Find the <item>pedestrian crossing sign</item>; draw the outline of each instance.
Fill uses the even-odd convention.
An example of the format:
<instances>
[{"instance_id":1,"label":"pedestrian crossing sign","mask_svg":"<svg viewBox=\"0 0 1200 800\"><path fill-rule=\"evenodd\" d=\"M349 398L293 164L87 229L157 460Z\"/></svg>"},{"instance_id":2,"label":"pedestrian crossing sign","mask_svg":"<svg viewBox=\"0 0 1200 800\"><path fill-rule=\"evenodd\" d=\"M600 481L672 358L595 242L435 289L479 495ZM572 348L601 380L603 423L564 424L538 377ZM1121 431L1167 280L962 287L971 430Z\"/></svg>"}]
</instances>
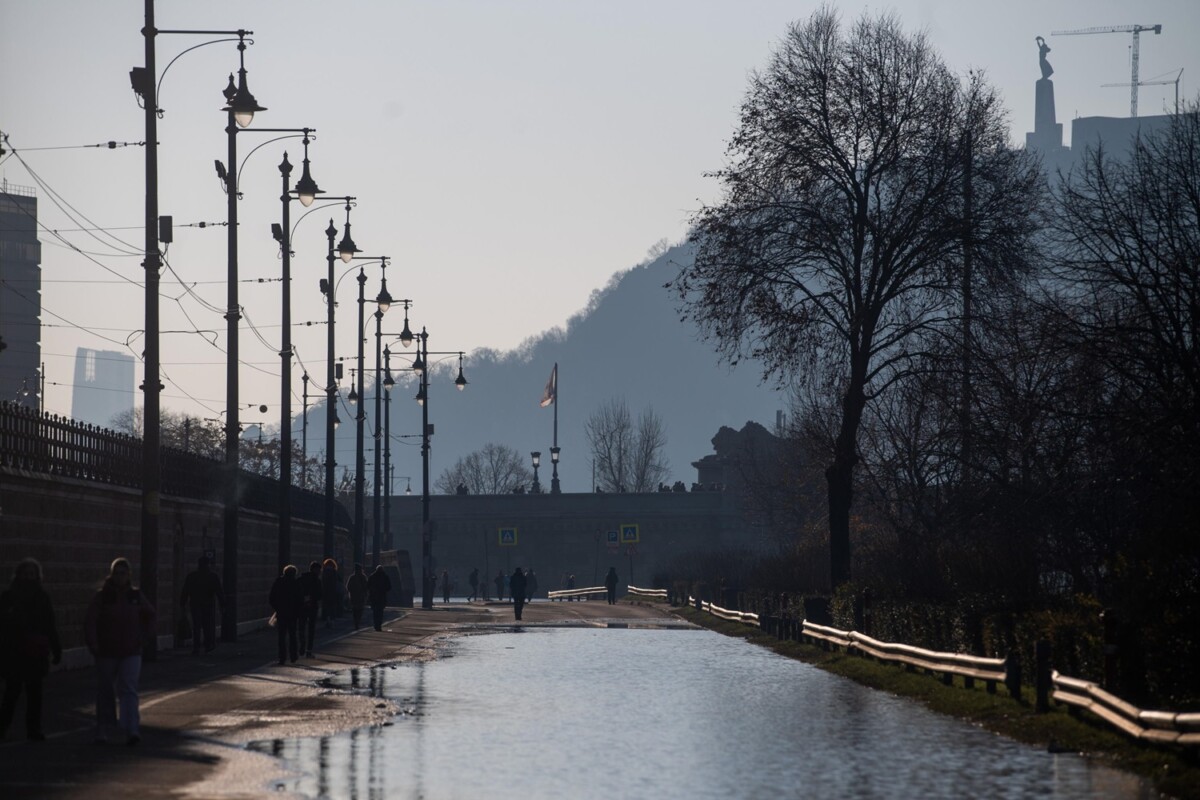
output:
<instances>
[{"instance_id":1,"label":"pedestrian crossing sign","mask_svg":"<svg viewBox=\"0 0 1200 800\"><path fill-rule=\"evenodd\" d=\"M622 524L620 528L620 540L621 544L633 544L640 542L639 531L639 526L636 524Z\"/></svg>"},{"instance_id":2,"label":"pedestrian crossing sign","mask_svg":"<svg viewBox=\"0 0 1200 800\"><path fill-rule=\"evenodd\" d=\"M516 546L517 542L517 528L513 527L507 528L498 528L499 538L499 546Z\"/></svg>"}]
</instances>

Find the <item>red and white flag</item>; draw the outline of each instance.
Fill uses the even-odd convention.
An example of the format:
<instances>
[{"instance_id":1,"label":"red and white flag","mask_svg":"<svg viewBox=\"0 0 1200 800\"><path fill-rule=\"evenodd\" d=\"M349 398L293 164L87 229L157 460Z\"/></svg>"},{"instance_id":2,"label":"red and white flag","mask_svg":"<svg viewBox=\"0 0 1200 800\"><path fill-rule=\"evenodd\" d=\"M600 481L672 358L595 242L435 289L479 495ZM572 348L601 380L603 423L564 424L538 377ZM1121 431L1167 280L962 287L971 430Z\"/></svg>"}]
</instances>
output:
<instances>
[{"instance_id":1,"label":"red and white flag","mask_svg":"<svg viewBox=\"0 0 1200 800\"><path fill-rule=\"evenodd\" d=\"M540 407L545 407L554 404L557 398L557 363L555 363L543 393L540 403Z\"/></svg>"}]
</instances>

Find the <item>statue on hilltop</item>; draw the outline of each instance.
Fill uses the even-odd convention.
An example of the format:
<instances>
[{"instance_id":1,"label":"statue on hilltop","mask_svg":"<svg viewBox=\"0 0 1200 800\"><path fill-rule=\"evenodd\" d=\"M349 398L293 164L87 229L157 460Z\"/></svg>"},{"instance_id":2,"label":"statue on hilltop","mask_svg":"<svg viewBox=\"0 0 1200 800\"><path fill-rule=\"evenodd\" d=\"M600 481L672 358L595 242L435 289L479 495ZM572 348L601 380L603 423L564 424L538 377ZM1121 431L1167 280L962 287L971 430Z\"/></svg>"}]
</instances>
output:
<instances>
[{"instance_id":1,"label":"statue on hilltop","mask_svg":"<svg viewBox=\"0 0 1200 800\"><path fill-rule=\"evenodd\" d=\"M1052 67L1047 60L1046 56L1052 50L1046 43L1044 37L1038 36L1035 38L1039 48L1039 64L1043 79L1049 79L1054 71Z\"/></svg>"}]
</instances>

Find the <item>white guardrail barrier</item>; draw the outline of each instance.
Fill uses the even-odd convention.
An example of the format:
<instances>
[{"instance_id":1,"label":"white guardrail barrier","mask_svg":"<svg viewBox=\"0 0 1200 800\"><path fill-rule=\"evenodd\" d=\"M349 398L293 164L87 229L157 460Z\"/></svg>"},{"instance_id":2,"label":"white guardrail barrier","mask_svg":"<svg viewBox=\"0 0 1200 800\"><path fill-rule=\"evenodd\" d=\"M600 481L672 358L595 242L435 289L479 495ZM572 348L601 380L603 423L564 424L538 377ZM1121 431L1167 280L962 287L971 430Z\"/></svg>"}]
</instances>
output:
<instances>
[{"instance_id":1,"label":"white guardrail barrier","mask_svg":"<svg viewBox=\"0 0 1200 800\"><path fill-rule=\"evenodd\" d=\"M607 591L605 587L601 586L599 587L591 587L579 589L553 590L548 592L548 598L551 600L569 600L576 599L585 600L592 595L601 596L605 596Z\"/></svg>"},{"instance_id":2,"label":"white guardrail barrier","mask_svg":"<svg viewBox=\"0 0 1200 800\"><path fill-rule=\"evenodd\" d=\"M969 689L975 680L985 681L989 692L994 691L995 683L1003 683L1019 698L1020 671L1014 655L1006 659L980 657L968 654L934 651L899 643L882 642L859 632L842 630L805 621L800 626L801 636L881 660L941 674L948 685L953 675L961 676ZM1084 709L1131 737L1154 743L1191 746L1200 745L1200 713L1183 713L1140 709L1088 681L1065 676L1054 670L1051 675L1052 696L1055 701L1079 709ZM687 604L721 618L760 626L760 617L755 614L726 609L690 596ZM640 590L636 592L630 587L630 593L660 592L665 596L665 590Z\"/></svg>"}]
</instances>

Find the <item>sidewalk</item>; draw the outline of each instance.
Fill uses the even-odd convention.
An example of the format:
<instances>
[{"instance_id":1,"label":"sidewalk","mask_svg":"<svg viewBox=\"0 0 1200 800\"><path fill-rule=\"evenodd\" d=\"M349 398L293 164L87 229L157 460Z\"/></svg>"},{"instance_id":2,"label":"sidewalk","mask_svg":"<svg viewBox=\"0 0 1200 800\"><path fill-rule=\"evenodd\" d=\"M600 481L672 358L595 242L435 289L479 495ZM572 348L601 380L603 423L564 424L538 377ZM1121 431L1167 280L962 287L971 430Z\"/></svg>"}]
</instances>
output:
<instances>
[{"instance_id":1,"label":"sidewalk","mask_svg":"<svg viewBox=\"0 0 1200 800\"><path fill-rule=\"evenodd\" d=\"M155 663L144 664L140 684L141 742L135 746L94 743L95 674L91 668L55 672L46 680L43 725L49 741L35 744L24 740L24 700L6 740L0 743L0 797L118 799L212 796L196 785L228 772L220 782L222 797L259 797L266 793L270 772L279 773L278 762L243 750L238 744L249 740L322 733L379 723L396 713L388 704L362 695L325 689L318 682L332 673L360 665L398 659L411 647L461 622L490 618L488 609L462 606L431 611L389 609L382 633L367 626L354 633L348 615L327 629L318 624L316 656L288 666L277 666L275 630L269 628L242 635L236 643L220 643L213 653L192 656L189 648L160 652Z\"/></svg>"}]
</instances>

